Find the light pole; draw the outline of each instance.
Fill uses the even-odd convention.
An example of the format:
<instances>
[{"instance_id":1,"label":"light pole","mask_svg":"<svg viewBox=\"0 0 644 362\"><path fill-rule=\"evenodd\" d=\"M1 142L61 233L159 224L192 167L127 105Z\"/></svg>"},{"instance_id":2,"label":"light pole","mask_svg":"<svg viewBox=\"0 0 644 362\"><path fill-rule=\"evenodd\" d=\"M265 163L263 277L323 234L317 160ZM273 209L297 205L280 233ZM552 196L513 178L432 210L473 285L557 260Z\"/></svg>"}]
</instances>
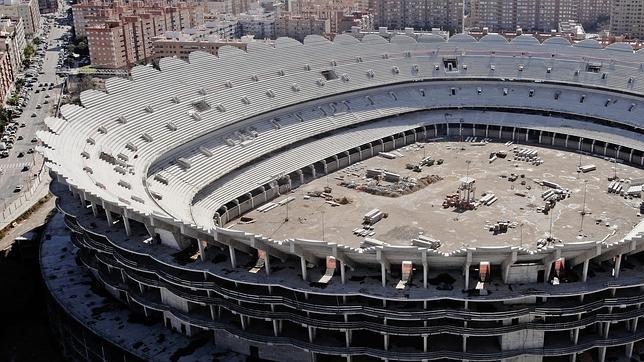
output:
<instances>
[{"instance_id":1,"label":"light pole","mask_svg":"<svg viewBox=\"0 0 644 362\"><path fill-rule=\"evenodd\" d=\"M583 232L583 225L585 213L586 198L587 186L587 180L584 180L584 188L583 203L581 215L580 232Z\"/></svg>"}]
</instances>

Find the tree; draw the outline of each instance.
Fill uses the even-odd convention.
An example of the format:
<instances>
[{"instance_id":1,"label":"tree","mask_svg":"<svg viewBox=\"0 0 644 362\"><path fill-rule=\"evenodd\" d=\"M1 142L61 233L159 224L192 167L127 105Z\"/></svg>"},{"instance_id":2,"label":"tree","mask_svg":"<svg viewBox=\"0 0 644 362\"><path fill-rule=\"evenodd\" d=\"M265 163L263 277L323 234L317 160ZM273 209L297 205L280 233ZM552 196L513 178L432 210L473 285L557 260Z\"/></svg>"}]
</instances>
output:
<instances>
[{"instance_id":1,"label":"tree","mask_svg":"<svg viewBox=\"0 0 644 362\"><path fill-rule=\"evenodd\" d=\"M39 45L43 42L42 41L39 37L34 37L32 41L33 44L35 45Z\"/></svg>"},{"instance_id":2,"label":"tree","mask_svg":"<svg viewBox=\"0 0 644 362\"><path fill-rule=\"evenodd\" d=\"M33 45L33 44L30 43L26 45L26 46L23 53L25 59L30 59L35 53L35 49Z\"/></svg>"}]
</instances>

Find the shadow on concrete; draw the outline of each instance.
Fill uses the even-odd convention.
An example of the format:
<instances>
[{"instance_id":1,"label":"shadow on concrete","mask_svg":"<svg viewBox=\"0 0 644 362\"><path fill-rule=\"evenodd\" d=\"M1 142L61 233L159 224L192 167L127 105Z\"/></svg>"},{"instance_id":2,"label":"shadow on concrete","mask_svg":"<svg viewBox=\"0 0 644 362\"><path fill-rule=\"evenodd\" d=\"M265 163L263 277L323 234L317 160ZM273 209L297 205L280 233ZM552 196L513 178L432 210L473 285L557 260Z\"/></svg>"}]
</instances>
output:
<instances>
[{"instance_id":1,"label":"shadow on concrete","mask_svg":"<svg viewBox=\"0 0 644 362\"><path fill-rule=\"evenodd\" d=\"M10 249L0 253L0 309L0 361L64 361L56 341L50 330L47 314L45 285L42 281L38 260L40 235L45 228L41 226L26 233L15 242Z\"/></svg>"}]
</instances>

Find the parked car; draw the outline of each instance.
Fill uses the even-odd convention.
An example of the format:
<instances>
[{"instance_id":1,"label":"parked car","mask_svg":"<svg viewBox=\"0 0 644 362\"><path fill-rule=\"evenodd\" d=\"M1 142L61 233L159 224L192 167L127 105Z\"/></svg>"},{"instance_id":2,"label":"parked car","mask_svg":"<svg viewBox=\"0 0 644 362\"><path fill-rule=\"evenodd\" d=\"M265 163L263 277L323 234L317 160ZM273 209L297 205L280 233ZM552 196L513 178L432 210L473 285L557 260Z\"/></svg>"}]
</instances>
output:
<instances>
[{"instance_id":1,"label":"parked car","mask_svg":"<svg viewBox=\"0 0 644 362\"><path fill-rule=\"evenodd\" d=\"M23 185L21 184L17 185L16 186L14 189L14 193L15 191L16 193L22 191L23 187Z\"/></svg>"}]
</instances>

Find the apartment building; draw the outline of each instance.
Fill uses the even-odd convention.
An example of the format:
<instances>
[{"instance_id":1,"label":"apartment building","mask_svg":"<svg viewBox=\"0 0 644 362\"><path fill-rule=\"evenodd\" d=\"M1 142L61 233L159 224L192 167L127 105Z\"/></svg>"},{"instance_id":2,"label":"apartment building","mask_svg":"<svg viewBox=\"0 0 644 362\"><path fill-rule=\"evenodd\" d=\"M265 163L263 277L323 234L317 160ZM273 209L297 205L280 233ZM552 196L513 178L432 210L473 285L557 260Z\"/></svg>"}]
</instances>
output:
<instances>
[{"instance_id":1,"label":"apartment building","mask_svg":"<svg viewBox=\"0 0 644 362\"><path fill-rule=\"evenodd\" d=\"M41 21L38 0L5 0L0 10L0 13L5 16L20 17L23 19L24 33L27 35L31 35L35 33L40 29Z\"/></svg>"},{"instance_id":2,"label":"apartment building","mask_svg":"<svg viewBox=\"0 0 644 362\"><path fill-rule=\"evenodd\" d=\"M224 0L223 2L224 12L228 14L236 15L247 12L250 9L251 1L247 0Z\"/></svg>"},{"instance_id":3,"label":"apartment building","mask_svg":"<svg viewBox=\"0 0 644 362\"><path fill-rule=\"evenodd\" d=\"M172 6L164 6L148 5L141 2L133 2L126 5L106 5L91 3L77 4L73 8L79 16L75 21L78 36L87 36L91 63L95 66L105 68L125 68L136 64L145 63L152 59L152 39L162 34L166 31L178 31L203 25L203 6L195 4L177 3Z\"/></svg>"},{"instance_id":4,"label":"apartment building","mask_svg":"<svg viewBox=\"0 0 644 362\"><path fill-rule=\"evenodd\" d=\"M622 35L628 38L644 38L644 0L613 0L610 15L610 34L618 36Z\"/></svg>"},{"instance_id":5,"label":"apartment building","mask_svg":"<svg viewBox=\"0 0 644 362\"><path fill-rule=\"evenodd\" d=\"M140 1L131 2L125 5L118 2L85 1L72 6L72 10L74 21L74 25L77 36L87 36L86 28L112 21L117 21L123 17L150 14L154 16L154 21L159 29L170 30L180 30L186 28L195 27L204 23L204 7L202 4L179 2L175 3L171 6L147 3Z\"/></svg>"},{"instance_id":6,"label":"apartment building","mask_svg":"<svg viewBox=\"0 0 644 362\"><path fill-rule=\"evenodd\" d=\"M518 28L528 31L549 31L553 29L557 29L560 23L572 20L588 24L594 23L603 15L607 15L611 0L472 0L470 4L470 13L469 26L481 28L486 27L494 31L512 31Z\"/></svg>"},{"instance_id":7,"label":"apartment building","mask_svg":"<svg viewBox=\"0 0 644 362\"><path fill-rule=\"evenodd\" d=\"M4 101L10 93L13 87L14 79L15 79L10 60L9 53L4 51L0 51L0 101L4 102Z\"/></svg>"},{"instance_id":8,"label":"apartment building","mask_svg":"<svg viewBox=\"0 0 644 362\"><path fill-rule=\"evenodd\" d=\"M266 14L241 14L237 20L237 32L240 36L247 35L252 35L257 39L275 39L275 20L274 16Z\"/></svg>"},{"instance_id":9,"label":"apartment building","mask_svg":"<svg viewBox=\"0 0 644 362\"><path fill-rule=\"evenodd\" d=\"M380 27L386 27L390 29L402 29L406 27L411 27L418 30L429 30L433 28L440 28L455 32L461 32L463 23L463 0L373 0L373 9L375 17L375 26Z\"/></svg>"},{"instance_id":10,"label":"apartment building","mask_svg":"<svg viewBox=\"0 0 644 362\"><path fill-rule=\"evenodd\" d=\"M16 17L2 17L0 20L0 51L7 53L9 63L10 63L12 73L14 77L19 73L22 68L23 52L26 46L26 43L22 18Z\"/></svg>"},{"instance_id":11,"label":"apartment building","mask_svg":"<svg viewBox=\"0 0 644 362\"><path fill-rule=\"evenodd\" d=\"M38 0L39 6L39 10L41 14L49 13L53 13L57 11L59 7L59 0Z\"/></svg>"},{"instance_id":12,"label":"apartment building","mask_svg":"<svg viewBox=\"0 0 644 362\"><path fill-rule=\"evenodd\" d=\"M275 38L284 37L289 37L301 41L308 35L324 35L330 33L330 23L329 19L322 19L311 17L282 16L274 20Z\"/></svg>"},{"instance_id":13,"label":"apartment building","mask_svg":"<svg viewBox=\"0 0 644 362\"><path fill-rule=\"evenodd\" d=\"M153 59L158 60L165 57L175 57L184 60L189 60L189 54L195 51L203 51L217 56L219 49L224 46L230 46L245 50L249 41L252 41L252 36L241 40L225 40L221 39L211 40L195 40L188 37L174 37L158 36L153 39L152 43Z\"/></svg>"}]
</instances>

